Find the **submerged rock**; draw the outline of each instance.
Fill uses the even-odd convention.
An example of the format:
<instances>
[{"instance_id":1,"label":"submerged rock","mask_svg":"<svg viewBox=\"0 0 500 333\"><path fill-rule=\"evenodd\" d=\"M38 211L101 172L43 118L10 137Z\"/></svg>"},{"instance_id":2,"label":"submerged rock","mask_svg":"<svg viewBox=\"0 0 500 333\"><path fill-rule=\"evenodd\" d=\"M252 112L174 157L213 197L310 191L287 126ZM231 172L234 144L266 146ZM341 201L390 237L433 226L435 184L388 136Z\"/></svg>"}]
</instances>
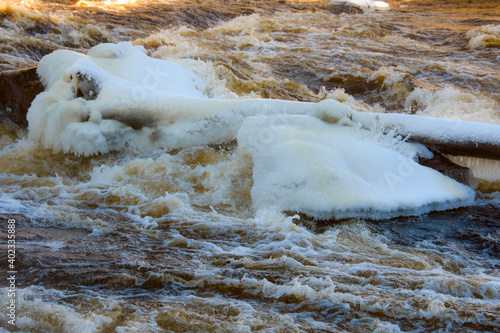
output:
<instances>
[{"instance_id":1,"label":"submerged rock","mask_svg":"<svg viewBox=\"0 0 500 333\"><path fill-rule=\"evenodd\" d=\"M75 80L75 94L77 98L80 97L86 100L95 100L100 92L100 88L97 82L93 78L81 73L77 73L73 79Z\"/></svg>"},{"instance_id":2,"label":"submerged rock","mask_svg":"<svg viewBox=\"0 0 500 333\"><path fill-rule=\"evenodd\" d=\"M12 70L0 72L0 121L10 120L12 122L22 127L27 127L28 123L26 117L27 111L35 97L45 89L39 80L35 67L17 70Z\"/></svg>"}]
</instances>

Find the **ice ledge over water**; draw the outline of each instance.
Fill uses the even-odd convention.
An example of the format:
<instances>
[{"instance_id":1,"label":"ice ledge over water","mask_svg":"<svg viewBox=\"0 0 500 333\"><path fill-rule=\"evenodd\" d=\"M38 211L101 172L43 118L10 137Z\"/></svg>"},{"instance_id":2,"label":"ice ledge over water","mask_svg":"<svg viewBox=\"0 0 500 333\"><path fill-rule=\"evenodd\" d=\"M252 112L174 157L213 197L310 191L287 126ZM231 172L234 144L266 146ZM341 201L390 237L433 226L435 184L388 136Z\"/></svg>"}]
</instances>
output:
<instances>
[{"instance_id":1,"label":"ice ledge over water","mask_svg":"<svg viewBox=\"0 0 500 333\"><path fill-rule=\"evenodd\" d=\"M451 179L432 169L419 165L412 159L389 147L382 146L379 141L372 137L369 131L336 124L328 124L314 117L300 116L260 116L246 118L238 134L238 144L252 155L254 164L253 169L254 184L251 193L253 203L257 207L271 205L283 210L299 212L321 219L356 217L379 219L391 218L396 216L421 214L434 210L442 210L470 204L474 198L474 190Z\"/></svg>"},{"instance_id":2,"label":"ice ledge over water","mask_svg":"<svg viewBox=\"0 0 500 333\"><path fill-rule=\"evenodd\" d=\"M221 144L238 138L239 152L250 154L254 161L252 199L256 208L276 206L283 210L302 212L316 218L364 217L378 219L457 207L469 204L474 198L474 191L431 169L419 165L412 159L427 150L419 144L385 144L381 138L373 135L373 129L382 126L392 131L408 129L423 136L436 135L426 130L439 128L443 120L413 116L360 113L334 100L312 103L276 100L228 98L210 92L202 78L191 71L176 64L148 57L142 48L126 43L98 45L84 55L69 51L57 51L43 58L39 65L38 72L47 90L38 95L28 112L29 138L56 152L90 155L131 148L138 149L154 147L170 150L212 144ZM487 141L494 149L500 142L499 126L461 122L454 128L452 138L432 137L433 141L457 142L462 145L462 133L468 133L467 142Z\"/></svg>"},{"instance_id":3,"label":"ice ledge over water","mask_svg":"<svg viewBox=\"0 0 500 333\"><path fill-rule=\"evenodd\" d=\"M386 2L382 1L362 0L332 0L330 4L345 4L364 9L385 10L390 10L390 5Z\"/></svg>"}]
</instances>

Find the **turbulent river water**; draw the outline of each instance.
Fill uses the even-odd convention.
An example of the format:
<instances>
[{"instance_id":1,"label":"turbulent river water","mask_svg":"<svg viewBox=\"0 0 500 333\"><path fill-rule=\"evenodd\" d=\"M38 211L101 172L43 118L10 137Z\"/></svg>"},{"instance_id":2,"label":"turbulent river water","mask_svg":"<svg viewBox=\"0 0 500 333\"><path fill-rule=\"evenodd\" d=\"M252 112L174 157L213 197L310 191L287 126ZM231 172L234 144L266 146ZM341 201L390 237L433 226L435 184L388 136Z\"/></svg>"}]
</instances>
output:
<instances>
[{"instance_id":1,"label":"turbulent river water","mask_svg":"<svg viewBox=\"0 0 500 333\"><path fill-rule=\"evenodd\" d=\"M476 199L471 206L416 216L377 220L362 219L318 220L252 203L252 158L231 142L223 146L205 145L169 150L160 148L126 149L87 157L53 151L27 139L27 130L5 121L0 126L1 247L0 332L37 332L500 332L500 167L498 162L456 158L458 162L472 167L476 177ZM242 97L256 97L315 102L331 97L359 111L404 113L500 124L500 3L496 0L423 0L391 1L391 10L378 12L320 1L235 0L179 1L126 1L29 0L23 1L0 1L0 71L38 65L39 59L55 50L68 49L83 53L102 43L128 42L144 46L148 55L181 64L199 75L211 92ZM16 219L15 297L9 296L7 241L9 219ZM15 299L15 326L10 323L8 304Z\"/></svg>"}]
</instances>

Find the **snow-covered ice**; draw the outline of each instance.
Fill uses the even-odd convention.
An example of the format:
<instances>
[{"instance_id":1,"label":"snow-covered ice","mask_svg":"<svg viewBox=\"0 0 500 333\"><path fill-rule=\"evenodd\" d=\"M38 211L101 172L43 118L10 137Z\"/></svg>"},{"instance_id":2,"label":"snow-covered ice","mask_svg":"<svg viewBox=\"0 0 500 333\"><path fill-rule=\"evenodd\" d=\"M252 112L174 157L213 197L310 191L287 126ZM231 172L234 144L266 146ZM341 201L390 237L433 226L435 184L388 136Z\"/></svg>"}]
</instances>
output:
<instances>
[{"instance_id":1,"label":"snow-covered ice","mask_svg":"<svg viewBox=\"0 0 500 333\"><path fill-rule=\"evenodd\" d=\"M29 138L57 152L91 155L132 148L153 147L171 150L211 144L223 144L237 139L238 153L249 153L254 161L252 199L257 207L272 205L281 209L302 212L317 218L344 217L385 218L398 215L416 214L436 209L446 209L468 204L475 198L473 190L415 162L419 157L431 154L423 145L401 141L401 135L428 137L441 142L483 142L500 145L500 131L497 125L397 114L376 114L354 111L346 105L331 99L316 103L263 99L238 98L233 95L210 92L203 79L190 70L174 63L148 57L141 46L121 43L97 45L85 55L70 51L57 51L43 58L39 65L38 72L46 88L33 102L28 114Z\"/></svg>"}]
</instances>

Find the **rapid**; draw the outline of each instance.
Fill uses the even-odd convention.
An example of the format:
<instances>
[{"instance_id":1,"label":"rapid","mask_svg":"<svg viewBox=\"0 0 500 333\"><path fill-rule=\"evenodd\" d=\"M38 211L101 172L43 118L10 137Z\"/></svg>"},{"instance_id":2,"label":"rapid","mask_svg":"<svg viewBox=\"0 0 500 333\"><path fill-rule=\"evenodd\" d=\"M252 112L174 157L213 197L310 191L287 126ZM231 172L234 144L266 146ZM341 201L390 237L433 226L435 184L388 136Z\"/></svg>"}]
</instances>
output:
<instances>
[{"instance_id":1,"label":"rapid","mask_svg":"<svg viewBox=\"0 0 500 333\"><path fill-rule=\"evenodd\" d=\"M403 140L397 132L385 133L378 127L361 128L353 122L352 114L367 112L383 114L399 113L500 125L500 4L495 0L393 0L389 11L377 11L323 1L232 0L228 1L120 0L0 1L0 71L39 65L39 74L47 89L31 104L28 129L2 119L0 126L0 187L1 245L0 332L500 332L500 161L460 156L447 156L473 173L470 188L411 163L409 174L400 181L412 186L384 201L400 183L383 184L385 168L401 171L402 158L409 163L429 153L426 149ZM16 326L7 323L7 222L16 219ZM100 86L99 95L71 96L77 74ZM160 87L183 97L172 104L190 111L165 117L161 107L169 104ZM345 156L338 178L329 175L336 161L319 156L324 152ZM134 98L135 89L146 81L155 87L145 99ZM438 204L425 202L413 188L430 188ZM176 76L166 83L155 79L165 69L163 60ZM370 187L349 178L352 169L366 174ZM238 102L264 99L280 101L248 107ZM339 196L335 188L354 188L355 197ZM147 110L136 118L121 113L126 108ZM225 103L223 109L204 108L207 103ZM411 203L403 202L399 193L411 193ZM337 114L322 110L321 105L339 108ZM113 58L122 59L124 66L114 66ZM349 153L364 150L363 159ZM334 183L333 192L322 190Z\"/></svg>"}]
</instances>

